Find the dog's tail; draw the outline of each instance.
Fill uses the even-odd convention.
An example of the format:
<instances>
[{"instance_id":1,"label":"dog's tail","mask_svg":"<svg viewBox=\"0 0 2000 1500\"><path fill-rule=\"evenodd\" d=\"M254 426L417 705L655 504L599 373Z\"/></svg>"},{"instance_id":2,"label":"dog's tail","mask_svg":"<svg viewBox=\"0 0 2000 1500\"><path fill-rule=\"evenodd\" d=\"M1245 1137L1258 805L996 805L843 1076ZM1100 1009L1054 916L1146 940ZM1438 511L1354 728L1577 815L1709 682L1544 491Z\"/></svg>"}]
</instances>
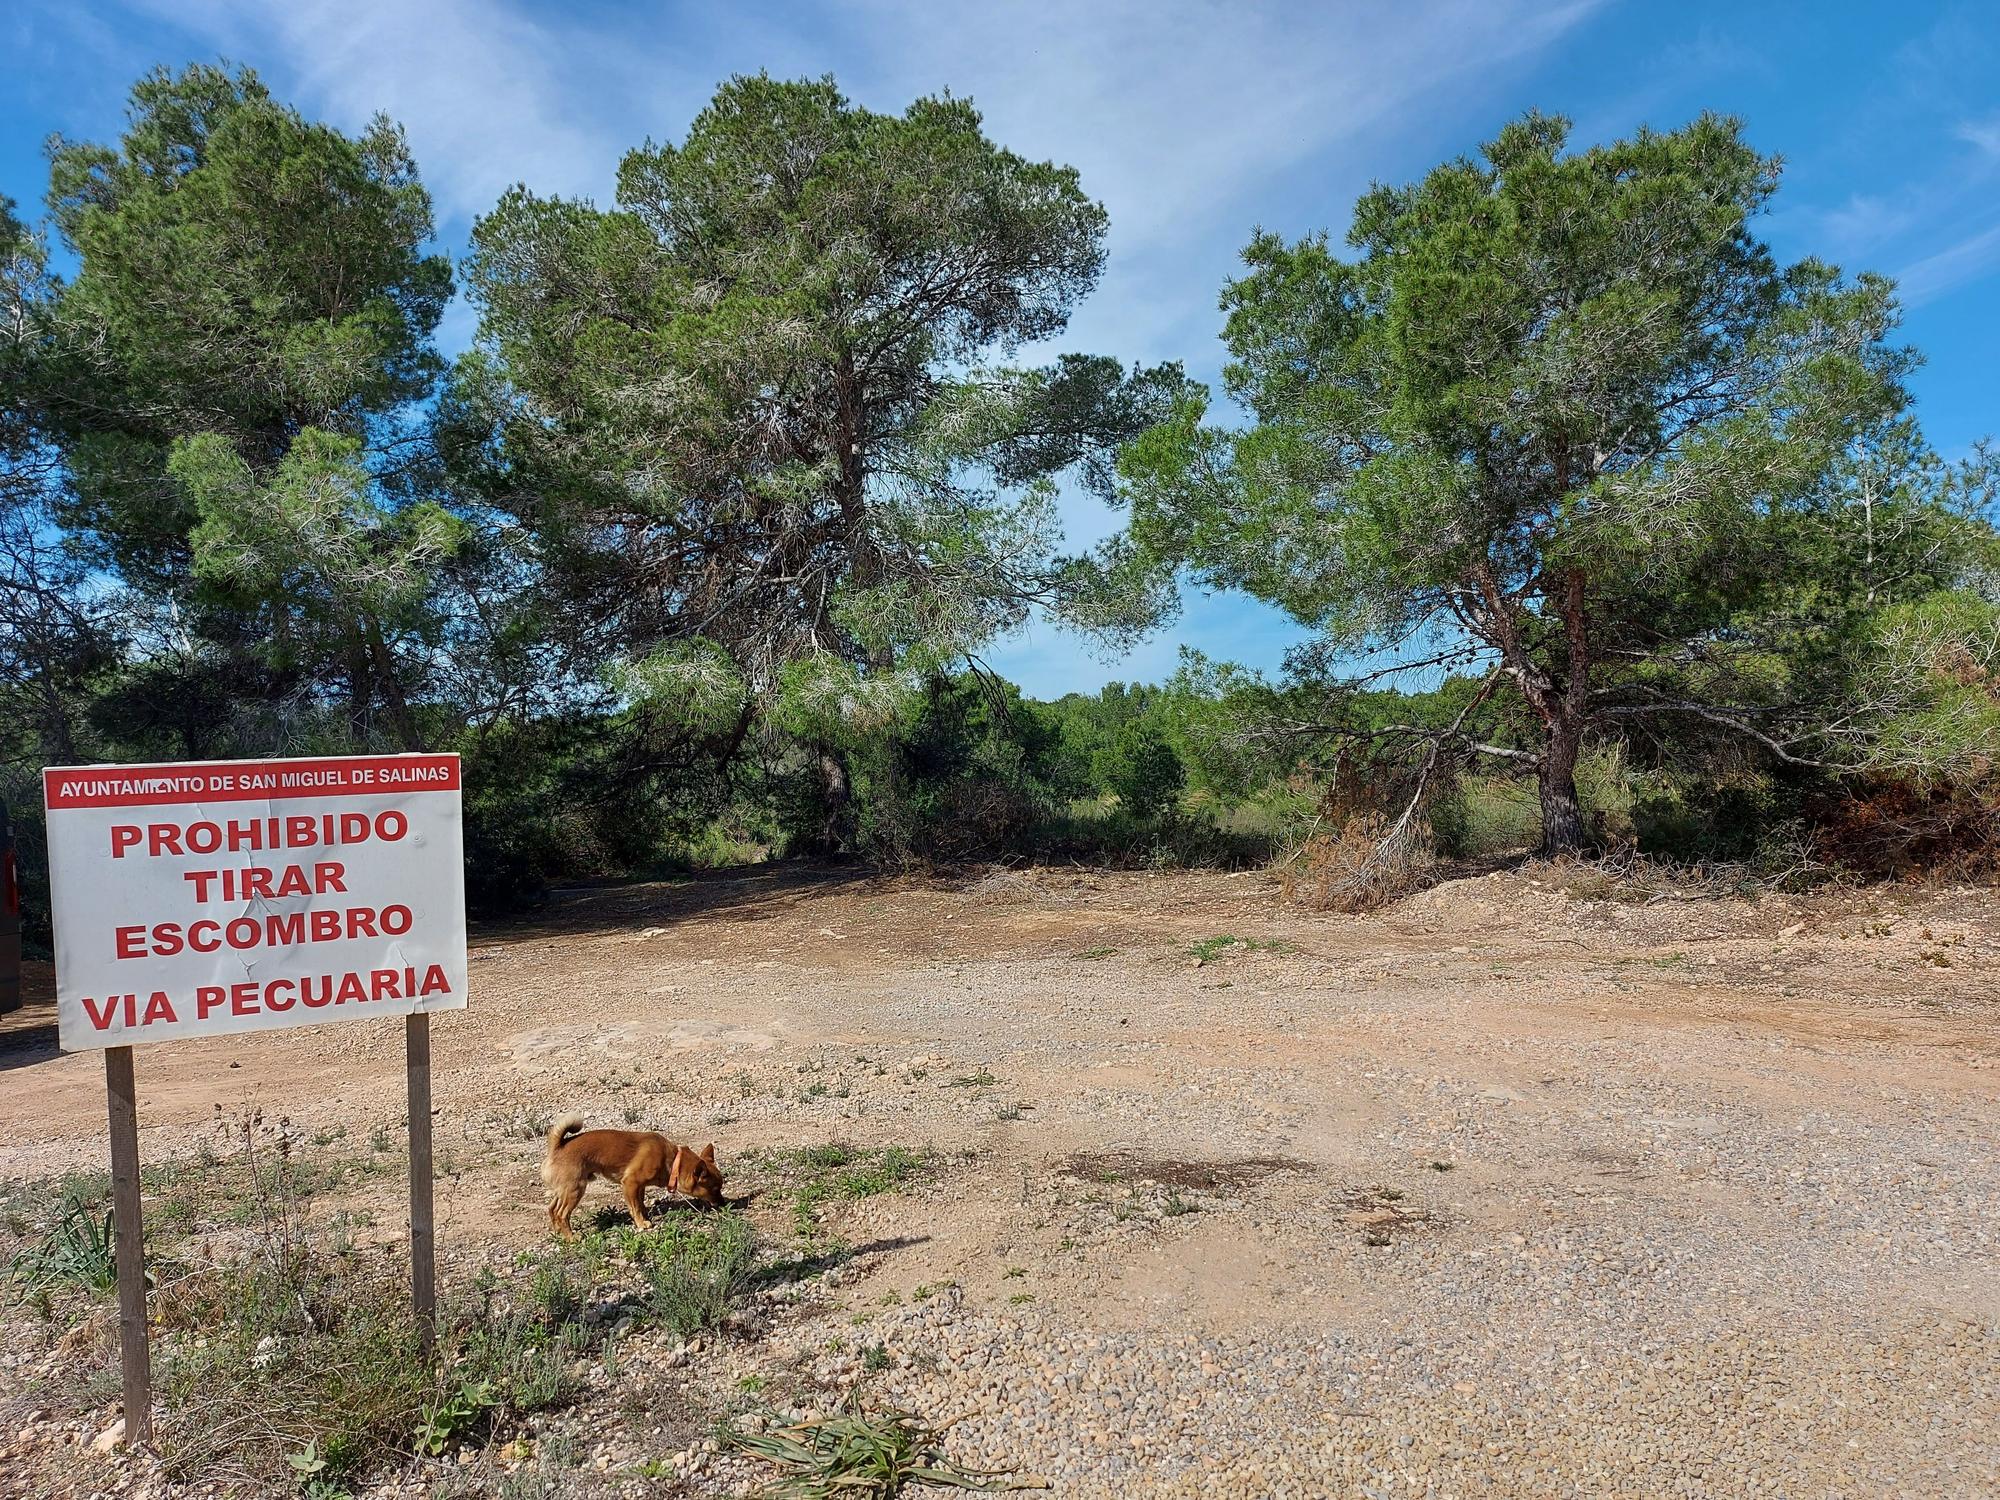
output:
<instances>
[{"instance_id":1,"label":"dog's tail","mask_svg":"<svg viewBox=\"0 0 2000 1500\"><path fill-rule=\"evenodd\" d=\"M542 1175L547 1178L556 1152L569 1137L582 1130L585 1124L581 1116L569 1116L555 1123L550 1129L546 1138L546 1149Z\"/></svg>"}]
</instances>

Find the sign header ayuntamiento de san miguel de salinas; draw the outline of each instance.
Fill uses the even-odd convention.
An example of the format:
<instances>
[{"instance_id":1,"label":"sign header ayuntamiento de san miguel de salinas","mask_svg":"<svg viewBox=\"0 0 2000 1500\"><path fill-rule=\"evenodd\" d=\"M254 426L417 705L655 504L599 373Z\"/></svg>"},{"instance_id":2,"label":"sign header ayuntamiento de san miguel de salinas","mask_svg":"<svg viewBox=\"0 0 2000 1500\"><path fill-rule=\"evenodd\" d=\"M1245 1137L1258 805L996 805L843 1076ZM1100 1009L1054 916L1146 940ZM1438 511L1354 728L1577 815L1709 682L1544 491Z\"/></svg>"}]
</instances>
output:
<instances>
[{"instance_id":1,"label":"sign header ayuntamiento de san miguel de salinas","mask_svg":"<svg viewBox=\"0 0 2000 1500\"><path fill-rule=\"evenodd\" d=\"M44 773L61 1046L75 1050L464 1007L466 974L459 760L451 754L51 768Z\"/></svg>"}]
</instances>

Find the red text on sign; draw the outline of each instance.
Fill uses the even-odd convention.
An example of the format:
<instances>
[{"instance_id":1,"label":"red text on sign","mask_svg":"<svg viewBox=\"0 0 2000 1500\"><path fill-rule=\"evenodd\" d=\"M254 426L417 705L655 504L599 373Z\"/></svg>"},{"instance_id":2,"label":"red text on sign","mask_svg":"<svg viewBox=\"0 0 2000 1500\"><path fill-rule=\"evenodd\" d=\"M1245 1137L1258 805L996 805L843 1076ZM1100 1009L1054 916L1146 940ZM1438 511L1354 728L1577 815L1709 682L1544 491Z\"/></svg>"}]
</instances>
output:
<instances>
[{"instance_id":1,"label":"red text on sign","mask_svg":"<svg viewBox=\"0 0 2000 1500\"><path fill-rule=\"evenodd\" d=\"M200 953L273 947L406 935L414 923L410 907L399 904L379 908L360 907L238 917L227 922L204 918L184 925L177 922L124 926L114 929L115 955L121 959L172 956L185 950Z\"/></svg>"}]
</instances>

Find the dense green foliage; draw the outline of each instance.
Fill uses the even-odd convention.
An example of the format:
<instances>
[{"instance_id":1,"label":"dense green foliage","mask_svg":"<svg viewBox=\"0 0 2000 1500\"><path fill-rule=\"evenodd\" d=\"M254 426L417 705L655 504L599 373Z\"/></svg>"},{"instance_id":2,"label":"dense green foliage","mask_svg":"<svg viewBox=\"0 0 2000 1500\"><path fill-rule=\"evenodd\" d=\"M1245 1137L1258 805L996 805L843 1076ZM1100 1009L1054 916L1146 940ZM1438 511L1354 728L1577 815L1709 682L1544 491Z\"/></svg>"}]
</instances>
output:
<instances>
[{"instance_id":1,"label":"dense green foliage","mask_svg":"<svg viewBox=\"0 0 2000 1500\"><path fill-rule=\"evenodd\" d=\"M57 141L51 150L50 217L78 266L58 300L48 359L47 410L66 463L56 510L82 557L114 572L128 592L121 610L145 669L113 690L132 719L160 727L159 754L216 754L244 731L280 744L320 737L319 711L338 703L352 738L416 748L425 738L414 711L442 625L434 604L438 567L457 547L456 531L437 508L409 502L411 408L430 394L442 365L429 340L453 285L447 259L424 251L433 223L400 131L383 119L353 139L276 103L253 77L200 67L146 76L134 89L128 130L117 148ZM177 709L191 700L222 711L195 715Z\"/></svg>"},{"instance_id":2,"label":"dense green foliage","mask_svg":"<svg viewBox=\"0 0 2000 1500\"><path fill-rule=\"evenodd\" d=\"M449 372L432 339L453 284L449 261L432 250L430 203L397 127L379 119L356 137L300 117L248 74L201 66L141 78L117 145L52 142L48 222L75 269L52 277L44 244L9 208L0 221L5 320L0 352L0 793L19 806L35 895L34 772L42 763L423 747L468 757L468 870L476 903L517 901L553 878L792 849L902 857L993 849L1099 787L1052 768L1053 732L1005 685L963 677L969 654L1038 605L1103 631L1144 615L1096 569L1061 555L1052 516L1058 482L1109 490L1117 446L1167 414L1181 377L1076 354L1028 368L1006 363L1021 346L1057 333L1102 268L1105 216L1066 167L1028 161L991 143L963 100L921 100L899 117L855 109L829 83L729 82L682 143L631 152L612 210L513 191L478 223L464 274L481 319L478 348ZM1158 765L1124 786L1155 820L1167 813Z\"/></svg>"},{"instance_id":3,"label":"dense green foliage","mask_svg":"<svg viewBox=\"0 0 2000 1500\"><path fill-rule=\"evenodd\" d=\"M1779 176L1726 119L1569 153L1563 121L1530 115L1484 149L1405 188L1376 187L1358 203L1345 260L1322 234L1292 244L1261 234L1244 253L1250 272L1226 289L1229 390L1255 420L1240 431L1203 425L1199 396L1128 451L1125 462L1135 537L1154 562L1252 592L1322 633L1295 673L1303 689L1262 727L1273 737L1326 737L1415 761L1420 787L1449 759L1505 764L1538 777L1545 844L1566 851L1585 843L1575 766L1590 741L1738 736L1782 765L1934 771L1986 744L1992 727L1947 683L1956 655L1992 618L1992 468L1983 454L1954 472L1936 462L1903 415L1909 352L1891 346L1892 285L1810 260L1780 267L1753 231ZM1359 702L1351 662L1376 652L1399 667L1471 672L1479 684L1449 722L1378 724ZM1928 603L1942 590L1961 591L1952 609Z\"/></svg>"},{"instance_id":4,"label":"dense green foliage","mask_svg":"<svg viewBox=\"0 0 2000 1500\"><path fill-rule=\"evenodd\" d=\"M1256 238L1226 295L1229 390L1251 421L1217 426L1179 368L1033 350L1060 333L1103 269L1107 219L1071 169L1006 151L967 102L942 95L876 114L822 81L730 80L680 141L629 152L610 207L512 189L477 223L458 277L480 319L473 350L449 366L434 339L455 280L402 132L382 118L355 135L303 118L248 73L203 66L141 78L116 145L53 141L45 222L0 202L0 792L17 814L33 920L41 879L34 773L44 764L426 747L465 756L469 891L488 909L532 898L548 881L802 852L890 862L1008 857L1241 861L1360 822L1464 856L1527 844L1631 843L1679 858L1744 857L1803 828L1870 869L1973 862L1996 851L1994 745L2000 743L1999 468L1984 449L1948 464L1927 447L1905 394L1892 286L1812 261L1781 267L1754 234L1779 175L1726 120L1573 152L1561 122L1531 115L1473 157L1360 201L1345 258L1325 238ZM1035 703L984 668L980 652L1034 611L1113 641L1158 623L1184 577L1249 590L1318 631L1278 682L1191 656L1171 683ZM1064 485L1130 506L1130 530L1084 558L1066 553L1055 520Z\"/></svg>"},{"instance_id":5,"label":"dense green foliage","mask_svg":"<svg viewBox=\"0 0 2000 1500\"><path fill-rule=\"evenodd\" d=\"M836 848L854 837L848 789L854 742L896 719L899 699L1041 605L1104 612L1103 592L1079 589L1100 576L1059 556L1053 506L1059 476L1105 488L1115 446L1165 414L1178 370L1123 373L1116 360L1071 355L1040 369L993 362L1059 331L1102 267L1105 217L1068 168L1027 161L990 143L964 100L924 99L896 117L855 108L831 85L756 78L727 83L679 146L644 146L622 161L615 209L514 190L476 226L466 276L481 317L480 349L461 368L453 406L471 429L469 480L531 532L560 608L590 622L590 651L627 665L627 691L696 713L748 714L766 704L821 758L827 818L818 842Z\"/></svg>"}]
</instances>

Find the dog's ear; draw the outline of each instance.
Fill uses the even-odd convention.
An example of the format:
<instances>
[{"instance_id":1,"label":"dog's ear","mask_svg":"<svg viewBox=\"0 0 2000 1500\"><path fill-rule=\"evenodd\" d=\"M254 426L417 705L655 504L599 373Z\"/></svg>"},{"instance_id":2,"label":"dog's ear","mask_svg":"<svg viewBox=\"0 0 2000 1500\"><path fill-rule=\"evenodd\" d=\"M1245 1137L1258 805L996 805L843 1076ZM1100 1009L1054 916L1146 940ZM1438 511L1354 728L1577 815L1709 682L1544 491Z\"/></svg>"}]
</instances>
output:
<instances>
[{"instance_id":1,"label":"dog's ear","mask_svg":"<svg viewBox=\"0 0 2000 1500\"><path fill-rule=\"evenodd\" d=\"M716 1164L715 1157L715 1143L709 1142L700 1153L700 1158L713 1168Z\"/></svg>"}]
</instances>

